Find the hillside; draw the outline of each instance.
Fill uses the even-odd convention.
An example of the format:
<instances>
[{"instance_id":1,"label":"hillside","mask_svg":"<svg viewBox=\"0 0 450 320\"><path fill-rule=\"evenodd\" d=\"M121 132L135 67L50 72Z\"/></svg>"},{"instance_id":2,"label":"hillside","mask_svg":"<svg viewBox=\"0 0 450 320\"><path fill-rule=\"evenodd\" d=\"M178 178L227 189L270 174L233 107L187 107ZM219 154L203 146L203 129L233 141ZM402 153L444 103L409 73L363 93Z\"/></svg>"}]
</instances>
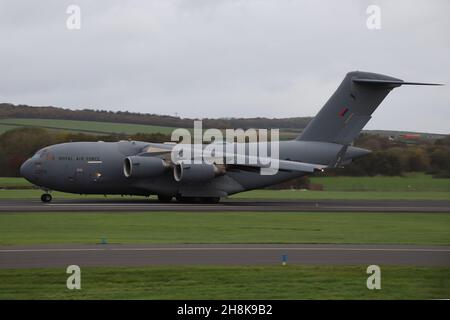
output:
<instances>
[{"instance_id":1,"label":"hillside","mask_svg":"<svg viewBox=\"0 0 450 320\"><path fill-rule=\"evenodd\" d=\"M169 135L174 128L192 128L194 119L176 117L164 115L134 113L128 112L116 112L101 110L73 110L55 107L35 107L24 105L17 105L0 103L0 134L9 130L20 127L35 127L48 129L52 131L59 131L73 133L88 133L100 135L111 134L133 134L142 133L147 134L158 133ZM204 128L217 128L221 129L230 128L279 128L282 140L295 138L312 118L308 117L295 117L291 118L256 118L202 119ZM363 130L365 132L386 137L398 137L405 134L418 134L413 132L378 130ZM432 140L444 138L446 135L429 133L419 133L424 140Z\"/></svg>"},{"instance_id":2,"label":"hillside","mask_svg":"<svg viewBox=\"0 0 450 320\"><path fill-rule=\"evenodd\" d=\"M174 127L137 124L106 122L92 121L70 120L27 118L11 118L1 119L0 117L0 133L19 127L35 127L67 132L78 132L98 134L102 134L121 133L125 134L148 133L155 133L170 134Z\"/></svg>"},{"instance_id":3,"label":"hillside","mask_svg":"<svg viewBox=\"0 0 450 320\"><path fill-rule=\"evenodd\" d=\"M177 117L165 115L134 113L126 111L111 112L111 111L86 109L82 110L75 110L53 107L35 107L24 105L17 105L2 103L0 106L0 119L13 118L40 119L74 120L119 123L138 124L182 128L192 128L194 119ZM298 129L303 129L312 117L277 118L271 119L259 118L243 118L215 119L203 118L203 127L208 128L275 128Z\"/></svg>"}]
</instances>

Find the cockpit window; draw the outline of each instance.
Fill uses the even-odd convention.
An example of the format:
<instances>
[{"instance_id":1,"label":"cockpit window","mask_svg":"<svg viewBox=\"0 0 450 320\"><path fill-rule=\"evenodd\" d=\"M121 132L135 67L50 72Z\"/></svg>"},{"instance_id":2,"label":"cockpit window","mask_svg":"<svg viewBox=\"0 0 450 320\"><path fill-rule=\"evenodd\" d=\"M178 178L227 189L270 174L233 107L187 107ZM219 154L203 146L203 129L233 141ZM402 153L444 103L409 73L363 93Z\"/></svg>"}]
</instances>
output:
<instances>
[{"instance_id":1,"label":"cockpit window","mask_svg":"<svg viewBox=\"0 0 450 320\"><path fill-rule=\"evenodd\" d=\"M48 150L45 148L38 150L33 156L32 158L40 158L44 157Z\"/></svg>"}]
</instances>

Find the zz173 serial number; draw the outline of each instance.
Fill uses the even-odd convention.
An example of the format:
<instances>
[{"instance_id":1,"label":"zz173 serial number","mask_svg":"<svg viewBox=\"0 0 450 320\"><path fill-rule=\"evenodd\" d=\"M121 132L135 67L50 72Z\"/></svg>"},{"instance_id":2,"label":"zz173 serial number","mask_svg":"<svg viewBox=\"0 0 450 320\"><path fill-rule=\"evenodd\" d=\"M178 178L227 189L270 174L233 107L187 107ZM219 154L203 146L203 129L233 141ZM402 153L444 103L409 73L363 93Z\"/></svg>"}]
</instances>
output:
<instances>
[{"instance_id":1,"label":"zz173 serial number","mask_svg":"<svg viewBox=\"0 0 450 320\"><path fill-rule=\"evenodd\" d=\"M223 315L272 315L272 305L259 305L232 304L228 305L221 305L222 310L221 313Z\"/></svg>"}]
</instances>

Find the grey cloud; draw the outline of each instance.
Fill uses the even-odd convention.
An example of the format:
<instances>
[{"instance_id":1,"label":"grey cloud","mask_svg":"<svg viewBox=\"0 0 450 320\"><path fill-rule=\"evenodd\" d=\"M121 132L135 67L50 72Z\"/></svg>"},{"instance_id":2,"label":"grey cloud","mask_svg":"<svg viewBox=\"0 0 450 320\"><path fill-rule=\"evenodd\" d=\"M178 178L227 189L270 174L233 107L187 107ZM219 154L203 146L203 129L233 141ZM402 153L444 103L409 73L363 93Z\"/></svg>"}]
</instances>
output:
<instances>
[{"instance_id":1,"label":"grey cloud","mask_svg":"<svg viewBox=\"0 0 450 320\"><path fill-rule=\"evenodd\" d=\"M384 73L412 81L436 81L450 84L450 23L448 17L450 2L445 0L423 1L305 1L283 0L215 1L199 0L169 1L37 1L0 1L0 36L2 40L0 67L0 100L8 102L81 108L90 107L105 109L171 114L177 113L186 117L249 117L256 116L279 117L314 115L338 85L345 73L351 70L363 70ZM428 131L448 133L450 113L450 86L436 88L401 88L394 91L375 114L367 128ZM65 23L68 4L79 4L82 12L82 30L68 32ZM365 9L374 2L382 9L382 29L378 31L367 30Z\"/></svg>"}]
</instances>

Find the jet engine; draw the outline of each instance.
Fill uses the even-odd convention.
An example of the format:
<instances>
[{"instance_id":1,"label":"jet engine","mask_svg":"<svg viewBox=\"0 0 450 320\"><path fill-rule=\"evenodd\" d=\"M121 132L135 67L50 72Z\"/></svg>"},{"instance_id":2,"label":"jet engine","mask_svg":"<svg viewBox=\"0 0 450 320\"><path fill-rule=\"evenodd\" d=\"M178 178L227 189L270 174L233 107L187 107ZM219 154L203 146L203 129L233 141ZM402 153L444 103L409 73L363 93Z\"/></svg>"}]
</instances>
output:
<instances>
[{"instance_id":1,"label":"jet engine","mask_svg":"<svg viewBox=\"0 0 450 320\"><path fill-rule=\"evenodd\" d=\"M124 163L123 170L125 177L130 178L146 178L155 177L161 175L168 167L168 166L163 159L156 157L134 156L130 156L124 159Z\"/></svg>"},{"instance_id":2,"label":"jet engine","mask_svg":"<svg viewBox=\"0 0 450 320\"><path fill-rule=\"evenodd\" d=\"M178 182L204 182L212 179L215 177L224 173L220 168L213 164L209 164L205 163L196 164L186 163L181 161L176 163L173 170L174 174L174 179Z\"/></svg>"}]
</instances>

